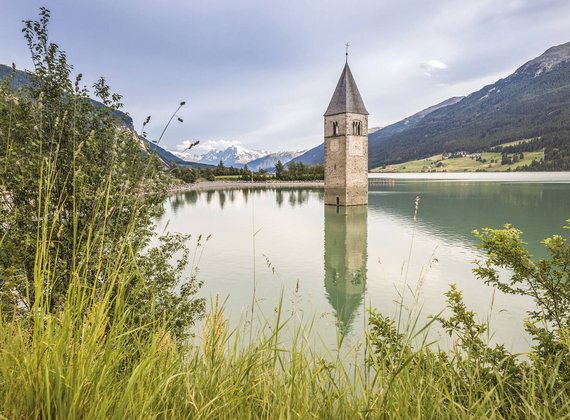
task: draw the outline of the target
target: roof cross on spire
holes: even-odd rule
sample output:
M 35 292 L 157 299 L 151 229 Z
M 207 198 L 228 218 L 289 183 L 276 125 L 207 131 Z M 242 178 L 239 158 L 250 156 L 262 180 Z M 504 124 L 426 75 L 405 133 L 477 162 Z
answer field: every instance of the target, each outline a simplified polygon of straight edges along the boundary
M 348 42 L 345 44 L 346 50 L 346 54 L 345 52 L 346 58 L 346 63 L 348 59 L 348 51 L 350 44 Z

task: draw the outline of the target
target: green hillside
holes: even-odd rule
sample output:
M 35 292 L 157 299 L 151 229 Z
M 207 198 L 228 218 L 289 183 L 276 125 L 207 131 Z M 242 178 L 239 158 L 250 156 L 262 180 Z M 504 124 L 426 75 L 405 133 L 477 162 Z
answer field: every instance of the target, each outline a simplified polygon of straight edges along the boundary
M 511 75 L 468 96 L 456 103 L 431 112 L 414 126 L 393 135 L 388 139 L 379 142 L 379 132 L 369 135 L 369 167 L 374 168 L 428 158 L 436 154 L 463 151 L 470 153 L 481 152 L 498 145 L 521 139 L 534 138 L 531 151 L 544 150 L 544 162 L 538 164 L 542 170 L 570 170 L 570 43 L 548 49 L 542 56 L 528 62 Z
M 487 171 L 491 172 L 519 170 L 526 166 L 531 166 L 535 162 L 541 162 L 544 154 L 542 151 L 535 151 L 521 154 L 507 154 L 507 158 L 510 163 L 503 163 L 503 157 L 501 152 L 485 152 L 471 156 L 448 158 L 441 154 L 436 155 L 423 159 L 409 161 L 397 164 L 387 165 L 373 169 L 371 172 L 378 172 L 382 173 L 393 172 L 409 172 L 413 173 L 422 172 L 468 172 Z

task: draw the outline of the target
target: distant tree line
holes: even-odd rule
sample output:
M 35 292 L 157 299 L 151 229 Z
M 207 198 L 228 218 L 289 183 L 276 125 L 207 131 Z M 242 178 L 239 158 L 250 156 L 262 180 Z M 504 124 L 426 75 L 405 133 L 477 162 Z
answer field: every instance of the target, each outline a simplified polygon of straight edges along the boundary
M 261 169 L 257 171 L 250 170 L 246 165 L 242 168 L 226 167 L 222 161 L 214 168 L 207 167 L 203 168 L 180 166 L 173 166 L 169 171 L 173 177 L 186 183 L 193 183 L 200 179 L 204 179 L 209 181 L 213 181 L 220 176 L 232 176 L 244 181 L 264 181 L 273 178 L 280 180 L 324 180 L 324 164 L 311 165 L 307 165 L 303 163 L 290 162 L 287 169 L 280 160 L 278 161 L 275 168 L 275 177 L 265 169 Z
M 504 152 L 503 152 L 501 156 L 501 165 L 510 165 L 518 162 L 523 159 L 524 159 L 524 153 L 520 152 L 521 153 L 514 153 L 510 155 Z
M 275 177 L 279 180 L 324 180 L 324 164 L 308 165 L 301 162 L 289 162 L 287 170 L 280 160 L 278 161 L 275 168 L 276 170 Z
M 544 158 L 539 161 L 535 160 L 529 164 L 516 168 L 520 171 L 566 171 L 570 170 L 570 130 L 560 130 L 560 131 L 535 138 L 529 141 L 519 143 L 514 145 L 497 148 L 503 153 L 518 153 L 539 151 L 544 149 Z
M 200 179 L 205 179 L 209 181 L 214 181 L 216 176 L 243 176 L 248 172 L 247 168 L 239 169 L 241 168 L 226 167 L 221 160 L 220 163 L 215 168 L 207 167 L 194 167 L 174 165 L 169 171 L 173 177 L 187 183 L 193 183 Z

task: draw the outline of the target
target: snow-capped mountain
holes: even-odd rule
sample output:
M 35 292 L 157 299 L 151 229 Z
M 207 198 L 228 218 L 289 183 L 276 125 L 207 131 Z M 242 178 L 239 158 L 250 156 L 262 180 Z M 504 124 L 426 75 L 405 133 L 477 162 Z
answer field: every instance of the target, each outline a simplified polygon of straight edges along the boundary
M 177 156 L 187 161 L 213 165 L 218 165 L 221 160 L 227 168 L 231 166 L 238 168 L 241 168 L 246 164 L 261 157 L 268 155 L 268 152 L 249 149 L 239 145 L 233 145 L 222 150 L 213 150 L 201 155 L 184 152 L 172 152 Z
M 303 154 L 306 150 L 301 151 L 287 152 L 281 152 L 271 153 L 265 156 L 259 158 L 247 163 L 248 169 L 255 171 L 259 171 L 260 169 L 264 169 L 269 171 L 273 171 L 278 161 L 285 165 L 287 163 L 294 158 Z
M 253 160 L 257 159 L 268 154 L 267 152 L 248 149 L 239 145 L 234 145 L 222 150 L 213 150 L 201 156 L 200 163 L 203 163 L 217 165 L 221 160 L 225 166 L 242 167 Z
M 171 152 L 176 156 L 188 162 L 193 162 L 217 166 L 221 160 L 227 168 L 231 166 L 237 168 L 241 168 L 247 164 L 249 169 L 256 171 L 260 169 L 273 170 L 276 164 L 280 159 L 283 164 L 288 162 L 292 159 L 304 153 L 306 151 L 280 152 L 271 153 L 264 151 L 252 150 L 239 145 L 233 145 L 222 150 L 212 150 L 202 155 L 185 152 Z

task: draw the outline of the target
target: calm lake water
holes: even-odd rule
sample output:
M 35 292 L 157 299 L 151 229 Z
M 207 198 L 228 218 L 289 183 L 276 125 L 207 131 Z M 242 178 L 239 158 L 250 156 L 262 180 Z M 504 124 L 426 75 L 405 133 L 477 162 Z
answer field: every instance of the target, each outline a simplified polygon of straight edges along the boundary
M 204 283 L 199 295 L 209 298 L 226 298 L 226 316 L 235 324 L 246 318 L 251 306 L 255 278 L 257 313 L 272 319 L 282 292 L 284 311 L 306 322 L 312 321 L 316 340 L 327 345 L 335 342 L 341 333 L 349 343 L 361 337 L 366 320 L 364 307 L 373 307 L 387 315 L 397 317 L 402 295 L 406 307 L 418 311 L 421 322 L 445 308 L 445 293 L 453 282 L 463 291 L 466 304 L 483 318 L 490 320 L 494 340 L 515 351 L 525 351 L 530 343 L 522 327 L 525 311 L 533 306 L 531 301 L 517 296 L 505 295 L 484 284 L 472 275 L 473 261 L 481 257 L 471 230 L 484 227 L 499 228 L 508 222 L 522 230 L 532 254 L 538 257 L 545 256 L 540 240 L 553 234 L 567 234 L 562 227 L 570 215 L 570 173 L 486 174 L 370 174 L 369 207 L 339 208 L 324 205 L 322 188 L 264 188 L 185 192 L 171 195 L 165 205 L 165 213 L 159 223 L 160 230 L 210 236 L 198 262 L 198 276 Z M 432 335 L 445 337 L 435 328 Z M 420 202 L 415 217 L 416 196 Z

